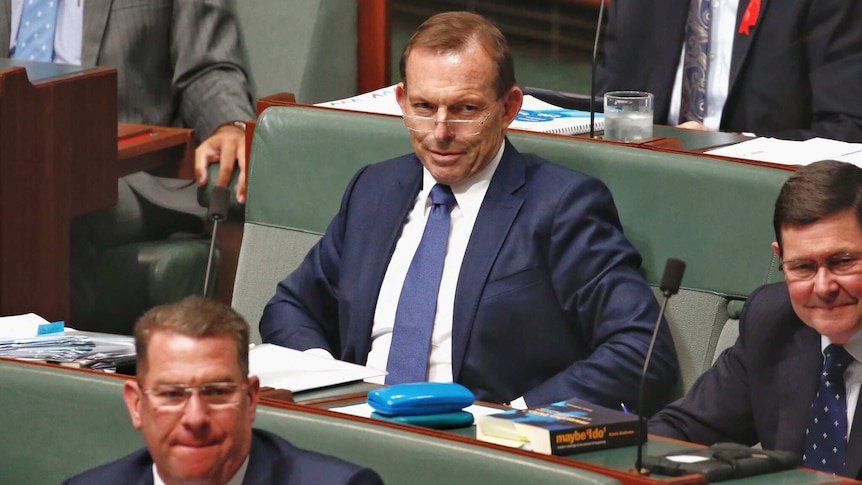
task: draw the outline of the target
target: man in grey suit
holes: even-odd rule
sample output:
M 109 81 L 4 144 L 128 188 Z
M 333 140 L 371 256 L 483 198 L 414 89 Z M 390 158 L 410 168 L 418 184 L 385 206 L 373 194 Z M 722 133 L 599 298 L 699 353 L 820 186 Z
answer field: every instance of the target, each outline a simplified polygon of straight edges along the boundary
M 119 120 L 126 122 L 193 128 L 198 141 L 205 139 L 198 150 L 196 168 L 198 182 L 205 183 L 207 163 L 219 161 L 223 164 L 222 177 L 226 183 L 236 162 L 245 169 L 245 134 L 240 121 L 252 119 L 254 115 L 246 70 L 241 59 L 239 33 L 234 14 L 226 0 L 59 0 L 52 62 L 117 68 Z M 118 206 L 78 220 L 73 229 L 73 321 L 86 322 L 97 299 L 94 281 L 99 262 L 94 249 L 147 240 L 161 239 L 175 232 L 201 233 L 206 210 L 197 204 L 195 181 L 158 178 L 145 173 L 137 173 L 120 179 Z M 24 0 L 0 0 L 0 43 L 6 41 L 9 51 L 0 51 L 0 57 L 15 57 Z M 200 282 L 190 280 L 184 294 L 195 292 Z M 244 199 L 244 187 L 238 194 L 240 200 Z

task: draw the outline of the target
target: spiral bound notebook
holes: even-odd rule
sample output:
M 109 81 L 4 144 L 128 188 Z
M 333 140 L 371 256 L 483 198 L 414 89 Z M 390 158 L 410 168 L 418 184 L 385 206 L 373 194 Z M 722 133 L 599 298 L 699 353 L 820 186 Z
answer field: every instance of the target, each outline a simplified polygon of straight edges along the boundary
M 524 130 L 547 133 L 572 135 L 579 134 L 585 134 L 590 132 L 590 113 L 586 111 L 562 108 L 543 101 L 530 95 L 525 95 L 521 109 L 515 119 L 510 125 L 510 129 Z M 604 127 L 603 113 L 595 113 L 595 131 L 602 131 Z
M 590 112 L 563 108 L 543 101 L 530 95 L 525 95 L 521 109 L 509 128 L 513 129 L 556 134 L 584 134 L 590 132 Z M 348 98 L 320 103 L 316 106 L 358 111 L 387 114 L 401 116 L 401 110 L 395 98 L 395 84 L 371 92 Z M 602 131 L 604 127 L 603 113 L 595 113 L 595 131 Z

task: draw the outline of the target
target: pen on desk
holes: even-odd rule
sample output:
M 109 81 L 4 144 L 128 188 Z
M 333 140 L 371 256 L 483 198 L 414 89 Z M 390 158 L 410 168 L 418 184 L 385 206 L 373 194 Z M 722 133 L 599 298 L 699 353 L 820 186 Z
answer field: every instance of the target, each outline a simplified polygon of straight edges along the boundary
M 626 413 L 629 413 L 629 411 L 624 403 L 620 403 L 622 411 Z

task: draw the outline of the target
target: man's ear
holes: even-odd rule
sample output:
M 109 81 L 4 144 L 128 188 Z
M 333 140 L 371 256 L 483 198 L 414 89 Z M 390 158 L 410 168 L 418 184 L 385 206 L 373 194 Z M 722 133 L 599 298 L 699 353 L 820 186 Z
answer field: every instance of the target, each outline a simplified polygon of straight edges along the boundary
M 780 248 L 777 242 L 772 242 L 772 248 L 776 256 L 780 258 L 781 257 L 781 253 Z
M 134 429 L 141 429 L 142 425 L 142 421 L 140 415 L 140 408 L 142 404 L 141 390 L 136 380 L 130 379 L 124 383 L 123 392 L 123 397 L 129 412 Z
M 405 110 L 407 101 L 405 96 L 404 86 L 404 82 L 399 82 L 395 87 L 395 93 L 396 99 L 400 107 L 401 107 L 402 113 L 408 112 Z
M 503 96 L 504 106 L 504 117 L 503 115 L 504 126 L 507 127 L 514 120 L 521 108 L 524 94 L 520 88 L 516 86 L 512 86 Z
M 260 391 L 260 381 L 258 376 L 250 376 L 249 378 L 248 387 L 246 391 L 248 395 L 249 401 L 249 410 L 251 418 L 250 422 L 253 422 L 256 416 L 256 407 L 259 401 Z

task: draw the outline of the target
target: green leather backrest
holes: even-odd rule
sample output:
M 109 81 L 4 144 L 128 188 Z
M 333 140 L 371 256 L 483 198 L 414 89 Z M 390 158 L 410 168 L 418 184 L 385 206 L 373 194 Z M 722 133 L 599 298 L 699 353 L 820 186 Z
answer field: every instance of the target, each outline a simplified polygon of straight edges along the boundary
M 122 397 L 123 380 L 112 376 L 75 372 L 67 369 L 0 360 L 0 427 L 3 438 L 0 442 L 0 484 L 54 485 L 84 470 L 115 460 L 145 445 L 141 433 L 132 428 Z M 375 425 L 371 423 L 351 421 L 341 417 L 259 406 L 255 426 L 275 432 L 297 446 L 333 455 L 376 469 L 388 485 L 409 484 L 459 484 L 490 483 L 515 485 L 530 482 L 549 484 L 579 483 L 600 484 L 618 484 L 617 480 L 593 473 L 495 450 Z
M 133 428 L 122 396 L 122 379 L 73 371 L 67 369 L 13 362 L 0 360 L 0 428 L 2 435 L 0 442 L 0 484 L 54 485 L 71 476 L 93 467 L 106 463 L 145 446 L 142 434 Z
M 263 406 L 259 407 L 255 425 L 283 436 L 297 446 L 334 455 L 375 469 L 387 485 L 410 484 L 470 484 L 521 485 L 527 483 L 550 484 L 610 484 L 619 483 L 616 479 L 570 467 L 468 443 L 441 439 L 393 428 L 329 416 Z
M 232 0 L 232 5 L 237 13 L 243 45 L 255 98 L 282 92 L 293 92 L 301 102 L 313 103 L 353 96 L 357 91 L 358 0 Z
M 558 164 L 596 176 L 608 185 L 616 202 L 625 233 L 643 256 L 645 276 L 651 284 L 659 283 L 667 257 L 678 257 L 688 262 L 682 286 L 742 298 L 759 285 L 782 279 L 769 244 L 773 239 L 771 220 L 775 198 L 789 171 L 682 154 L 672 154 L 569 137 L 553 137 L 513 131 L 508 137 L 520 151 L 538 154 Z M 398 118 L 304 107 L 279 107 L 266 109 L 260 117 L 252 149 L 246 222 L 322 233 L 338 209 L 344 187 L 361 166 L 411 151 L 409 136 Z
M 522 132 L 510 132 L 509 138 L 520 151 L 538 154 L 553 162 L 594 176 L 605 182 L 613 194 L 626 235 L 643 256 L 643 271 L 649 284 L 658 286 L 667 258 L 676 257 L 688 262 L 681 293 L 670 301 L 666 315 L 674 337 L 681 370 L 680 395 L 713 363 L 713 355 L 731 342 L 718 339 L 726 323 L 738 317 L 739 306 L 734 304 L 760 285 L 783 279 L 770 246 L 773 239 L 771 222 L 774 200 L 789 171 L 683 154 L 660 152 L 629 146 L 602 143 L 575 137 L 548 136 Z M 360 167 L 412 151 L 409 135 L 398 118 L 298 106 L 265 109 L 258 121 L 251 157 L 245 234 L 235 283 L 233 306 L 251 322 L 253 339 L 259 342 L 258 323 L 264 304 L 273 294 L 276 283 L 295 268 L 337 212 L 345 186 Z

